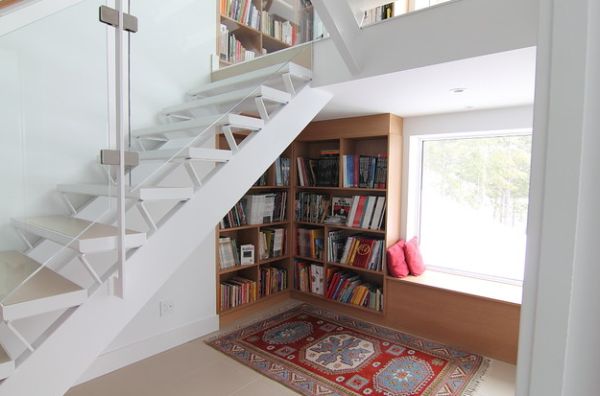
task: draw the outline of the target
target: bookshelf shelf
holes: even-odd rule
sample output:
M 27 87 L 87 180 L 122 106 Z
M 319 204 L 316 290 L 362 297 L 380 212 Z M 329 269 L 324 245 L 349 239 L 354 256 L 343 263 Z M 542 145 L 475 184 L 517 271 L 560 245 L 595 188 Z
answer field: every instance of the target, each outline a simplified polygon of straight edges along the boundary
M 331 266 L 348 269 L 348 270 L 367 273 L 382 277 L 386 275 L 381 271 L 375 271 L 360 267 L 338 263 L 330 262 L 325 263 L 329 266 Z
M 260 264 L 251 264 L 247 265 L 237 266 L 225 269 L 222 269 L 218 272 L 220 276 L 221 275 L 233 273 L 245 270 L 251 268 L 257 267 Z
M 345 230 L 358 232 L 363 233 L 370 233 L 374 234 L 385 235 L 387 231 L 383 230 L 376 230 L 364 228 L 354 227 L 350 227 L 342 225 L 327 224 L 326 226 L 328 229 L 335 230 Z
M 387 189 L 370 188 L 338 187 L 331 187 L 309 186 L 297 186 L 296 189 L 299 190 L 317 191 L 340 192 L 349 192 L 353 193 L 355 192 L 359 193 L 364 192 L 380 193 L 385 194 L 387 191 Z
M 275 190 L 285 190 L 289 189 L 289 186 L 280 186 L 269 185 L 265 186 L 252 186 L 249 191 Z
M 361 306 L 353 304 L 345 303 L 330 299 L 324 296 L 318 294 L 307 292 L 301 291 L 297 289 L 293 289 L 294 293 L 307 296 L 332 303 L 336 304 L 340 304 L 355 309 L 373 314 L 384 315 L 384 311 L 379 311 Z
M 225 15 L 220 14 L 221 23 L 231 26 L 230 31 L 238 32 L 244 34 L 250 34 L 255 35 L 258 37 L 263 34 L 258 30 L 239 21 L 233 19 Z
M 298 260 L 310 261 L 312 262 L 324 264 L 325 262 L 326 261 L 321 259 L 308 257 L 297 255 L 295 255 L 294 258 Z
M 267 49 L 268 53 L 292 47 L 291 46 L 291 45 L 264 33 L 263 33 L 262 37 L 263 43 L 263 48 Z
M 289 224 L 288 220 L 283 222 L 276 222 L 260 224 L 252 225 L 246 225 L 238 227 L 223 228 L 219 228 L 219 233 L 228 233 L 243 230 L 245 230 L 257 228 L 265 228 L 285 225 Z
M 258 297 L 255 301 L 247 303 L 231 308 L 225 309 L 226 310 L 221 310 L 220 314 L 230 314 L 244 309 L 257 304 L 262 303 L 283 294 L 289 292 L 289 290 L 285 290 L 281 291 L 267 295 Z
M 274 263 L 286 260 L 290 258 L 290 256 L 289 255 L 285 255 L 283 256 L 275 257 L 267 259 L 261 260 L 259 261 L 259 265 L 265 265 Z

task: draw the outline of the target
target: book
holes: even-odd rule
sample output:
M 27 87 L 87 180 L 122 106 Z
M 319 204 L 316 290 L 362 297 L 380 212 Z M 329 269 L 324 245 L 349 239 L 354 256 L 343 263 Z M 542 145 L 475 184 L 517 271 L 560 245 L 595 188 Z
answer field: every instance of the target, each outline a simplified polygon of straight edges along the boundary
M 344 224 L 348 227 L 381 230 L 384 225 L 385 213 L 385 196 L 366 196 L 354 196 L 352 199 L 352 204 L 350 207 L 349 213 Z
M 259 275 L 259 292 L 261 297 L 268 296 L 287 289 L 288 287 L 288 273 L 286 269 L 275 267 L 268 267 L 266 268 L 261 268 Z
M 285 249 L 286 229 L 282 228 L 276 228 L 274 229 L 262 229 L 259 234 L 259 256 L 261 260 L 279 257 L 285 254 L 284 247 Z
M 222 270 L 234 267 L 235 266 L 240 264 L 236 259 L 234 244 L 230 237 L 223 237 L 219 239 L 219 250 L 220 266 Z
M 321 150 L 319 158 L 307 159 L 300 157 L 297 158 L 298 172 L 298 184 L 302 187 L 312 186 L 325 187 L 337 187 L 339 184 L 339 150 Z
M 299 256 L 321 260 L 322 257 L 324 242 L 322 229 L 317 229 L 297 228 L 296 253 Z
M 328 195 L 302 192 L 297 194 L 296 205 L 296 221 L 315 223 L 323 223 L 329 213 L 330 201 Z
M 352 206 L 352 198 L 346 197 L 333 197 L 332 200 L 331 211 L 331 215 L 335 217 L 339 217 L 341 219 L 346 220 L 348 216 Z
M 354 234 L 347 231 L 330 231 L 328 235 L 328 261 L 334 263 L 342 264 L 382 272 L 385 266 L 385 255 L 383 254 L 385 249 L 385 241 L 381 238 L 377 238 L 362 234 Z
M 385 189 L 387 184 L 387 154 L 379 154 L 375 156 L 359 155 L 344 155 L 342 161 L 342 172 L 343 186 L 346 188 L 368 188 Z
M 382 288 L 367 282 L 358 275 L 348 271 L 344 271 L 332 270 L 328 275 L 328 288 L 325 294 L 326 298 L 345 303 L 360 306 L 378 311 L 383 311 L 383 295 Z
M 226 310 L 255 301 L 257 296 L 257 285 L 255 281 L 239 277 L 236 277 L 220 283 L 220 301 L 221 310 Z

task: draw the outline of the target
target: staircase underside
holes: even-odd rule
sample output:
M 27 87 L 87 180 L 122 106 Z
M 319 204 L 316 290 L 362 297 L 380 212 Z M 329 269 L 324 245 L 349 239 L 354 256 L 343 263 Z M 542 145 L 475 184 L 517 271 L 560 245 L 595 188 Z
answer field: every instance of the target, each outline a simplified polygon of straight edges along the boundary
M 63 395 L 118 335 L 127 324 L 147 303 L 197 247 L 200 242 L 211 233 L 224 214 L 238 201 L 251 186 L 319 112 L 332 97 L 329 93 L 306 87 L 261 130 L 244 143 L 244 148 L 238 152 L 212 177 L 206 181 L 201 190 L 152 235 L 151 240 L 135 251 L 127 260 L 125 275 L 125 299 L 120 299 L 108 294 L 107 288 L 99 288 L 87 301 L 71 314 L 19 368 L 0 385 L 0 396 L 33 395 L 40 393 L 38 384 L 44 384 L 44 395 Z M 60 367 L 60 375 L 56 375 L 49 367 Z M 212 263 L 206 262 L 207 272 L 212 273 Z

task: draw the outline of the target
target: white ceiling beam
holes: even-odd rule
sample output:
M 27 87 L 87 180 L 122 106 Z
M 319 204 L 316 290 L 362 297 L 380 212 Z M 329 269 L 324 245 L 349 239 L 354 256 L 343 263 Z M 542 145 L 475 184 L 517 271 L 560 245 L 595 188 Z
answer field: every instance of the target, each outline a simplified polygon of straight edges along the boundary
M 361 71 L 361 65 L 359 61 L 361 48 L 357 43 L 359 43 L 360 30 L 355 18 L 354 14 L 348 3 L 344 0 L 313 0 L 313 4 L 319 16 L 335 44 L 343 60 L 352 74 L 355 75 Z

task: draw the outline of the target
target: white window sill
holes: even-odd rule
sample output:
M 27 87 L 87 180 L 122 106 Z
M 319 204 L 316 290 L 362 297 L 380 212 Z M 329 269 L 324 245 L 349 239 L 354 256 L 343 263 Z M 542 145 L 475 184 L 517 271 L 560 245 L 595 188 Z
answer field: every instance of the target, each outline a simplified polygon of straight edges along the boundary
M 440 272 L 432 270 L 427 270 L 422 276 L 410 276 L 403 278 L 398 278 L 388 277 L 391 281 L 406 282 L 421 285 L 428 287 L 447 290 L 464 294 L 508 303 L 517 305 L 521 305 L 522 297 L 522 287 L 520 286 L 486 280 L 470 277 Z

